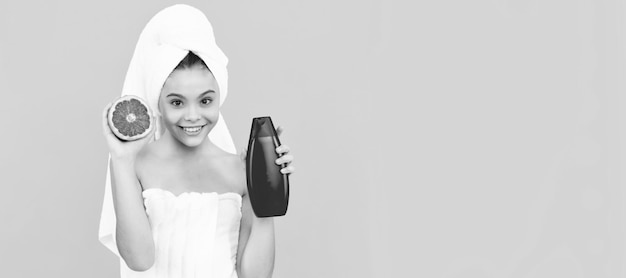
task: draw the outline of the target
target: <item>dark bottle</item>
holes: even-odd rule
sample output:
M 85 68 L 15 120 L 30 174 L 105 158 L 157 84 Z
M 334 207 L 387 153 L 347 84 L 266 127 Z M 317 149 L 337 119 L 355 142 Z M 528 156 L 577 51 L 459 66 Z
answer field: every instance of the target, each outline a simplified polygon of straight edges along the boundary
M 247 152 L 246 163 L 246 170 L 248 193 L 252 207 L 257 217 L 269 217 L 285 215 L 287 210 L 289 195 L 289 185 L 288 176 L 279 172 L 284 165 L 276 165 L 275 160 L 279 157 L 275 150 L 280 144 L 276 131 L 270 117 L 258 117 L 253 119 Z

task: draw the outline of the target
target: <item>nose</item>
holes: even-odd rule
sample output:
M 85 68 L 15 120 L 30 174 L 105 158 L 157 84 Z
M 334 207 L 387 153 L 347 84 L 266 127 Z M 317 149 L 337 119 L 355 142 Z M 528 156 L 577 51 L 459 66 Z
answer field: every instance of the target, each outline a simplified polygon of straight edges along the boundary
M 196 105 L 189 105 L 184 118 L 185 121 L 189 121 L 192 122 L 200 120 L 200 114 L 198 113 L 198 109 L 194 106 Z

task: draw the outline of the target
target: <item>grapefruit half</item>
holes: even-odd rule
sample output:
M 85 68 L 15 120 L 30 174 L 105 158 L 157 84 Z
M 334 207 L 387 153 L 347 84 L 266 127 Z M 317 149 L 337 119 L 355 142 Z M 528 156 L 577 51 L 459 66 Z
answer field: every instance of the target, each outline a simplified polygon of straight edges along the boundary
M 149 134 L 153 127 L 151 123 L 152 118 L 152 114 L 146 102 L 137 96 L 127 95 L 121 97 L 114 102 L 108 112 L 108 120 L 109 126 L 114 134 L 120 139 L 126 141 L 133 141 L 144 137 Z

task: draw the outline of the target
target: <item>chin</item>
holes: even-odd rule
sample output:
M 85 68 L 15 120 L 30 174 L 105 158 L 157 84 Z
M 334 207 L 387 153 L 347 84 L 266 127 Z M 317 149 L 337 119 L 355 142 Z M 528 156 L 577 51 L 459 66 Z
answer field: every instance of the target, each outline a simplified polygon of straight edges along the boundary
M 184 135 L 179 135 L 177 139 L 180 142 L 184 145 L 188 147 L 196 147 L 202 145 L 203 141 L 209 138 L 206 136 L 209 134 L 204 134 L 204 133 L 191 137 L 187 136 L 183 134 Z
M 191 148 L 196 147 L 202 145 L 204 141 L 208 139 L 208 133 L 209 135 L 211 129 L 213 127 L 208 125 L 204 127 L 201 133 L 191 136 L 188 135 L 183 132 L 184 133 L 179 133 L 177 137 L 178 141 L 182 143 L 184 145 Z
M 198 146 L 202 145 L 203 140 L 180 140 L 181 143 L 187 147 L 192 148 L 198 147 Z

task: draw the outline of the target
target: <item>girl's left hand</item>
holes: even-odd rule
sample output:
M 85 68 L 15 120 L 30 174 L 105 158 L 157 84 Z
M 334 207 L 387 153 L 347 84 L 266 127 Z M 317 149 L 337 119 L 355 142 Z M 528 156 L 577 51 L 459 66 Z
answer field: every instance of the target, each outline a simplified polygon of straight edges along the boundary
M 281 169 L 281 173 L 289 175 L 295 172 L 295 167 L 291 165 L 291 164 L 293 160 L 293 155 L 289 154 L 290 150 L 288 146 L 283 144 L 280 145 L 280 146 L 276 148 L 276 151 L 279 156 L 279 158 L 274 162 L 278 165 L 282 165 L 284 164 L 283 168 Z M 278 126 L 276 129 L 277 134 L 279 137 L 281 133 L 282 135 L 283 130 L 282 126 Z
M 293 155 L 290 154 L 290 148 L 284 144 L 279 145 L 275 150 L 279 157 L 275 162 L 278 165 L 284 165 L 281 170 L 281 173 L 289 175 L 295 173 L 295 167 L 291 164 L 293 161 Z M 244 148 L 240 155 L 241 159 L 244 160 L 246 159 L 247 149 L 248 148 Z M 277 135 L 280 136 L 284 130 L 281 125 L 276 128 Z

